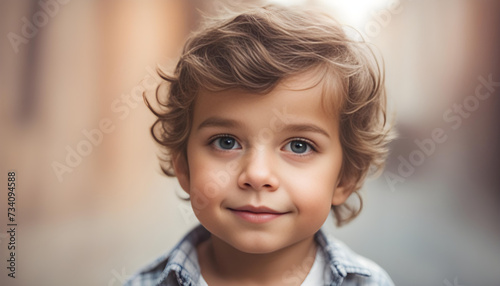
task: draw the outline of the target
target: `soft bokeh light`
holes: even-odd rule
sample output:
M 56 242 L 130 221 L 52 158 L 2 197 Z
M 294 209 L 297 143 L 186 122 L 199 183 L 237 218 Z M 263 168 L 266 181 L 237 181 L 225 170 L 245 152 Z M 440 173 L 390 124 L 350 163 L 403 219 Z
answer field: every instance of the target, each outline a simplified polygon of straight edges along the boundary
M 379 10 L 388 8 L 390 4 L 395 2 L 399 3 L 399 1 L 389 0 L 336 0 L 332 1 L 326 0 L 321 0 L 320 3 L 334 11 L 339 18 L 359 30 L 362 31 L 366 24 L 371 18 L 373 13 Z

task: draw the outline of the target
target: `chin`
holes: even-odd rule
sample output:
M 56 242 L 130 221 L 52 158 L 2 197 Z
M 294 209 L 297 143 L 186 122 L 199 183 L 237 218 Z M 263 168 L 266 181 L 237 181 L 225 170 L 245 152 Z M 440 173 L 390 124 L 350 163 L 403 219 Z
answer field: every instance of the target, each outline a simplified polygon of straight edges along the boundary
M 246 240 L 244 241 L 239 241 L 234 243 L 230 243 L 234 248 L 242 252 L 252 254 L 264 254 L 271 253 L 280 249 L 279 245 L 276 244 L 276 241 L 272 242 L 266 241 Z

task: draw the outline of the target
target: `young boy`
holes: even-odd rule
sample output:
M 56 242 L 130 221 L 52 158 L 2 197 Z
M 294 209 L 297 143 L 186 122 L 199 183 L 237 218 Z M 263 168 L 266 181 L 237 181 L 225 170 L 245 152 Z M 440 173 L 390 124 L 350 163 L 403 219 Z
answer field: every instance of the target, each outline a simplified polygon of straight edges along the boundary
M 192 207 L 201 225 L 194 229 L 170 252 L 132 277 L 127 285 L 394 285 L 387 273 L 373 262 L 356 254 L 339 241 L 325 236 L 320 229 L 332 210 L 338 226 L 356 217 L 360 210 L 346 204 L 347 197 L 359 190 L 368 171 L 378 169 L 383 165 L 389 133 L 385 118 L 385 92 L 383 80 L 377 61 L 365 43 L 350 40 L 336 21 L 322 13 L 269 5 L 213 21 L 189 38 L 173 75 L 161 74 L 169 84 L 168 97 L 158 89 L 157 98 L 165 112 L 153 111 L 159 118 L 151 129 L 153 136 L 165 149 L 167 155 L 163 169 L 168 176 L 176 176 L 183 190 L 189 194 Z

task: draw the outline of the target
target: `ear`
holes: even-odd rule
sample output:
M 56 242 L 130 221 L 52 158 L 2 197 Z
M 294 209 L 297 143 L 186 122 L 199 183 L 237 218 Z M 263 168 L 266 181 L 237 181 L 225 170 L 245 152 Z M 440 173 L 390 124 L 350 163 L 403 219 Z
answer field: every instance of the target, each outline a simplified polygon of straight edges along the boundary
M 343 204 L 352 193 L 354 189 L 355 184 L 352 179 L 344 178 L 342 178 L 337 185 L 337 187 L 335 188 L 332 200 L 332 205 L 337 206 Z
M 172 157 L 172 163 L 174 170 L 175 174 L 182 189 L 188 194 L 190 193 L 189 166 L 188 168 L 187 157 L 182 154 L 177 154 Z

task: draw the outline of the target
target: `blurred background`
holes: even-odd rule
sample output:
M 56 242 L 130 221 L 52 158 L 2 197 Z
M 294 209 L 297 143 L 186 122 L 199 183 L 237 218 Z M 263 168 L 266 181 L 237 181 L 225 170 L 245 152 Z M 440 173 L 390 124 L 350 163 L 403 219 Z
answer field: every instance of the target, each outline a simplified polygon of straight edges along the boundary
M 168 68 L 174 63 L 188 34 L 198 25 L 203 13 L 211 14 L 220 1 L 147 0 L 137 1 L 26 0 L 0 2 L 0 171 L 1 192 L 0 199 L 0 285 L 120 285 L 140 268 L 168 250 L 197 223 L 188 203 L 179 200 L 180 189 L 175 179 L 162 176 L 157 159 L 158 149 L 148 132 L 154 118 L 142 101 L 141 94 L 152 89 L 158 81 L 155 71 L 157 63 Z M 324 228 L 359 253 L 374 260 L 387 270 L 397 285 L 500 285 L 500 181 L 499 177 L 500 52 L 500 1 L 492 0 L 346 0 L 298 1 L 271 1 L 288 5 L 305 3 L 323 6 L 343 23 L 357 29 L 378 48 L 385 61 L 387 87 L 400 138 L 393 142 L 386 170 L 380 177 L 368 180 L 363 191 L 364 209 L 359 218 L 339 229 L 329 219 Z M 8 278 L 7 189 L 7 171 L 16 171 L 16 279 Z

